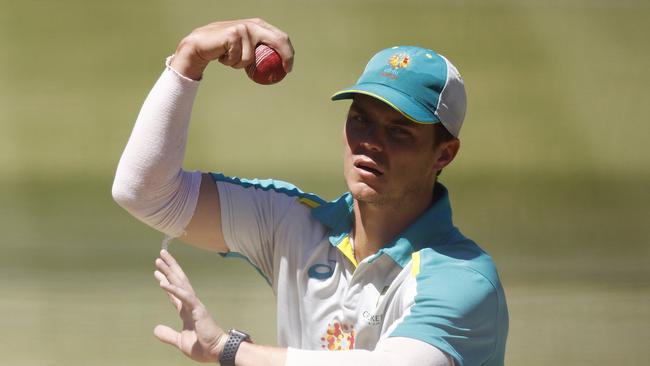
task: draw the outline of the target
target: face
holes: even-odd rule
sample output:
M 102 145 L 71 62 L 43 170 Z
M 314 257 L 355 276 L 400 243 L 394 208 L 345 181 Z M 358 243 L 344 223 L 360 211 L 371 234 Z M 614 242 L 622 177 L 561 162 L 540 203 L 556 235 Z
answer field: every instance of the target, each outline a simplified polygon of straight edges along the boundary
M 444 148 L 445 142 L 434 149 L 434 128 L 432 124 L 423 124 L 412 122 L 390 106 L 374 98 L 364 95 L 356 95 L 348 113 L 344 131 L 344 174 L 348 188 L 357 201 L 381 205 L 398 206 L 405 203 L 416 202 L 431 196 L 437 172 L 453 159 L 444 158 L 450 148 Z

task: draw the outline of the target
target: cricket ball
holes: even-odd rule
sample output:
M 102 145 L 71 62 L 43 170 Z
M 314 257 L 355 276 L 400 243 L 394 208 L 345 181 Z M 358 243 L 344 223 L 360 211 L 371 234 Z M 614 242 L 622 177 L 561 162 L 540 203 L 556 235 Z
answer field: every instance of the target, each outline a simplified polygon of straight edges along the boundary
M 255 61 L 246 67 L 246 72 L 250 79 L 260 84 L 267 85 L 278 83 L 280 81 L 286 76 L 286 72 L 283 67 L 281 58 L 275 50 L 264 44 L 259 44 L 255 50 Z

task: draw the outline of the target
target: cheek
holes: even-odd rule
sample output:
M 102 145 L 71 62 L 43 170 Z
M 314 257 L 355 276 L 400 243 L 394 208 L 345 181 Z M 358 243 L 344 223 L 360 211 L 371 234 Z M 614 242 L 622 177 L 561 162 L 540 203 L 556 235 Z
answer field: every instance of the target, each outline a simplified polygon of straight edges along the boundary
M 400 172 L 405 178 L 417 176 L 418 177 L 428 176 L 434 171 L 435 157 L 432 151 L 420 149 L 403 148 L 405 149 L 396 149 L 391 151 L 391 160 L 395 167 L 399 167 Z
M 342 140 L 342 149 L 344 160 L 344 164 L 346 161 L 346 157 L 350 156 L 352 150 L 351 146 L 351 142 L 349 138 L 345 128 L 343 129 Z
M 350 128 L 348 123 L 347 122 L 344 126 L 343 131 L 343 141 L 344 145 L 346 148 L 351 150 L 351 146 L 353 146 L 354 140 L 354 135 L 352 129 Z
M 343 130 L 342 139 L 342 151 L 343 165 L 344 173 L 347 177 L 347 172 L 348 172 L 352 164 L 351 159 L 352 161 L 352 150 L 350 145 L 350 141 L 346 132 L 346 131 L 345 127 Z

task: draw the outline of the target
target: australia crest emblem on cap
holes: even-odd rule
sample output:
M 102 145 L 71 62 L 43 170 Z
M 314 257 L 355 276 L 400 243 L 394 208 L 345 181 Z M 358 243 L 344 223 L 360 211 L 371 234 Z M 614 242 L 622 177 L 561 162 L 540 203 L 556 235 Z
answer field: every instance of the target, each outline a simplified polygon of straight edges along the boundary
M 410 56 L 406 53 L 396 53 L 398 54 L 393 54 L 389 59 L 388 64 L 394 69 L 406 68 L 408 65 L 410 61 Z
M 381 73 L 382 76 L 392 79 L 397 79 L 400 70 L 407 68 L 411 60 L 411 57 L 408 53 L 403 52 L 399 53 L 396 53 L 390 56 L 388 60 L 387 65 Z

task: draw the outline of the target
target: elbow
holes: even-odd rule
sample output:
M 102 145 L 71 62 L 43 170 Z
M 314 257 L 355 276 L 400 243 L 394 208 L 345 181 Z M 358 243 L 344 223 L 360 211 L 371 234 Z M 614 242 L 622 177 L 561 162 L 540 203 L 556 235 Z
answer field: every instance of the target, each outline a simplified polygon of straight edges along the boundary
M 126 208 L 129 204 L 133 202 L 133 195 L 123 188 L 123 187 L 117 179 L 115 179 L 112 188 L 111 193 L 114 201 L 121 207 Z
M 183 229 L 187 225 L 186 221 L 179 221 L 177 210 L 185 205 L 174 201 L 178 196 L 178 189 L 166 190 L 157 186 L 147 186 L 146 182 L 138 179 L 134 179 L 127 174 L 123 175 L 117 173 L 112 186 L 111 192 L 114 201 L 134 217 L 151 227 L 172 237 L 179 237 L 184 233 Z
M 111 192 L 114 201 L 120 206 L 128 211 L 130 211 L 138 206 L 138 203 L 143 201 L 142 192 L 135 188 L 136 186 L 132 180 L 126 179 L 119 174 L 116 174 L 112 187 Z

